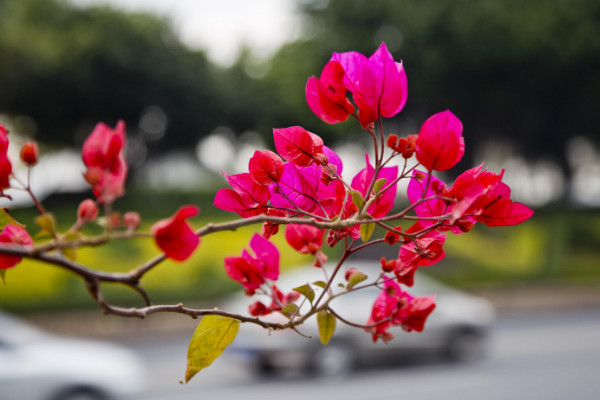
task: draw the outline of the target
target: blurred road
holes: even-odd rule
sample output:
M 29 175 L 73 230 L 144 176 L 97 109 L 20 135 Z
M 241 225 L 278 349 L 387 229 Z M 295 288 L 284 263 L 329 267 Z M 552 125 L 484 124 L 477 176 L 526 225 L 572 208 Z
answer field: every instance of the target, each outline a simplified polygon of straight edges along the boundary
M 183 400 L 203 398 L 222 399 L 242 398 L 246 400 L 272 398 L 283 398 L 287 400 L 324 398 L 349 400 L 375 397 L 379 400 L 394 399 L 431 400 L 471 399 L 484 400 L 525 399 L 529 400 L 598 399 L 600 395 L 600 309 L 581 309 L 551 313 L 500 316 L 493 330 L 489 357 L 482 361 L 467 363 L 419 363 L 415 365 L 402 365 L 391 368 L 361 370 L 350 377 L 331 382 L 322 381 L 314 378 L 286 377 L 279 379 L 259 379 L 234 357 L 225 354 L 206 370 L 200 372 L 187 386 L 179 383 L 184 375 L 188 337 L 134 340 L 127 340 L 126 344 L 140 353 L 148 368 L 147 392 L 139 400 Z

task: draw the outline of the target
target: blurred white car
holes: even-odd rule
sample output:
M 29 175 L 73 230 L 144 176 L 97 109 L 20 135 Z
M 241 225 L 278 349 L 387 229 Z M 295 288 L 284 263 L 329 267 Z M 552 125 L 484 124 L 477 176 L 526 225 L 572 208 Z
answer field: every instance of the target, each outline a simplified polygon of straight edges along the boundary
M 290 330 L 270 332 L 252 324 L 242 324 L 240 332 L 232 345 L 233 351 L 251 361 L 257 370 L 266 373 L 289 369 L 329 376 L 346 374 L 359 365 L 391 361 L 398 357 L 436 353 L 452 360 L 463 361 L 481 358 L 485 353 L 489 327 L 494 320 L 495 311 L 489 302 L 449 287 L 421 273 L 416 273 L 414 286 L 405 289 L 414 296 L 437 295 L 436 308 L 428 318 L 424 331 L 407 333 L 398 327 L 389 329 L 396 337 L 387 344 L 380 341 L 373 343 L 371 334 L 359 328 L 349 326 L 337 321 L 337 327 L 333 337 L 327 346 L 322 346 L 318 337 L 318 330 L 314 316 L 297 330 L 310 339 Z M 367 323 L 373 303 L 381 289 L 371 287 L 339 297 L 331 302 L 331 308 L 346 320 L 363 325 Z M 310 265 L 281 276 L 276 285 L 285 293 L 301 285 L 323 279 L 323 271 Z M 225 310 L 247 313 L 247 306 L 258 299 L 237 296 Z M 367 262 L 347 265 L 347 269 L 354 266 L 374 279 L 380 272 L 380 265 Z M 286 318 L 277 312 L 264 318 L 273 321 L 285 322 Z
M 143 369 L 140 360 L 130 351 L 112 344 L 101 342 L 62 338 L 44 332 L 15 317 L 0 311 L 0 399 L 5 400 L 111 400 L 131 398 L 138 395 L 142 392 Z

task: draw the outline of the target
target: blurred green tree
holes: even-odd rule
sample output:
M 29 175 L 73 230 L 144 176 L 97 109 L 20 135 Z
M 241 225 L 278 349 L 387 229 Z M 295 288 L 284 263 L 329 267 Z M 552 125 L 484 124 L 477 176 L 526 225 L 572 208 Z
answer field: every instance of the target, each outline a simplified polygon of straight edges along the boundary
M 0 111 L 15 115 L 28 115 L 36 121 L 38 140 L 60 144 L 80 143 L 98 120 L 113 124 L 119 119 L 125 119 L 131 131 L 135 129 L 144 110 L 151 106 L 159 107 L 168 118 L 168 140 L 162 140 L 160 148 L 183 147 L 196 142 L 198 138 L 224 119 L 216 95 L 211 66 L 201 52 L 188 50 L 176 37 L 167 20 L 148 14 L 128 14 L 103 7 L 78 8 L 59 0 L 0 0 L 0 52 L 2 59 L 0 66 Z
M 295 77 L 320 74 L 320 67 L 333 51 L 358 51 L 368 55 L 384 40 L 396 58 L 404 60 L 409 82 L 409 97 L 406 109 L 398 118 L 399 128 L 418 129 L 422 121 L 431 114 L 450 107 L 464 122 L 466 140 L 473 149 L 492 139 L 512 142 L 516 151 L 530 158 L 542 157 L 552 159 L 568 172 L 565 150 L 567 139 L 578 136 L 587 136 L 599 140 L 600 112 L 596 98 L 600 88 L 600 3 L 594 0 L 482 0 L 476 1 L 410 0 L 378 2 L 362 0 L 302 0 L 297 3 L 305 16 L 307 37 L 284 47 L 269 61 L 270 69 L 262 80 L 272 93 L 271 106 L 263 111 L 270 114 L 261 118 L 276 126 L 302 123 L 323 135 L 339 135 L 340 127 L 323 128 L 323 124 L 311 115 L 301 96 L 290 97 L 289 93 L 299 93 L 306 81 L 297 81 Z

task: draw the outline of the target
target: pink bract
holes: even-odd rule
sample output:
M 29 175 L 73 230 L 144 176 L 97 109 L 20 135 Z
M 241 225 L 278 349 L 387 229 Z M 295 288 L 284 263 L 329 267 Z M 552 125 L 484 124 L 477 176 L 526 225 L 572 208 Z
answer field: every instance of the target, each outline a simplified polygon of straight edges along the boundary
M 0 243 L 27 246 L 33 245 L 33 241 L 28 232 L 24 229 L 16 225 L 6 224 L 0 234 Z M 19 263 L 22 260 L 21 256 L 5 254 L 0 254 L 0 269 L 8 269 L 13 267 Z
M 442 112 L 435 114 L 426 120 L 421 127 L 416 143 L 416 158 L 426 169 L 442 171 L 447 170 L 451 168 L 458 163 L 464 154 L 465 149 L 464 140 L 462 136 L 462 124 L 458 118 L 447 110 Z
M 337 179 L 325 184 L 321 179 L 321 167 L 315 164 L 305 167 L 299 167 L 291 163 L 286 163 L 279 184 L 270 186 L 271 194 L 271 203 L 276 207 L 291 209 L 299 208 L 304 211 L 322 216 L 333 216 L 340 213 L 345 195 L 345 189 L 343 183 Z M 322 152 L 328 159 L 331 164 L 335 166 L 339 174 L 343 168 L 340 158 L 329 148 L 322 146 Z
M 82 153 L 82 158 L 84 163 L 88 169 L 84 175 L 86 179 L 93 189 L 94 194 L 100 203 L 109 203 L 113 201 L 124 194 L 124 186 L 128 168 L 124 156 L 124 148 L 126 140 L 125 131 L 125 123 L 119 120 L 114 130 L 103 123 L 98 123 L 90 135 L 83 144 Z
M 322 248 L 324 231 L 316 227 L 303 224 L 290 224 L 286 226 L 285 235 L 287 242 L 297 251 L 304 254 L 317 254 L 315 253 Z
M 341 65 L 345 72 L 344 81 L 345 86 L 353 95 L 354 101 L 359 109 L 359 118 L 364 128 L 376 120 L 380 116 L 389 118 L 399 113 L 405 105 L 407 98 L 407 81 L 405 72 L 401 62 L 396 62 L 383 42 L 370 58 L 356 52 L 334 53 L 331 60 L 336 61 Z
M 273 134 L 275 146 L 277 151 L 281 157 L 287 161 L 300 167 L 310 166 L 314 161 L 317 154 L 322 153 L 323 141 L 316 135 L 312 134 L 301 127 L 296 126 L 285 128 L 273 129 Z
M 214 201 L 215 206 L 226 211 L 236 212 L 241 216 L 245 218 L 261 214 L 266 211 L 266 205 L 270 197 L 269 189 L 265 186 L 259 184 L 253 179 L 249 173 L 244 173 L 233 175 L 228 175 L 223 172 L 225 178 L 233 189 L 222 188 L 216 193 Z
M 0 194 L 3 189 L 10 187 L 9 180 L 10 176 L 12 172 L 12 165 L 8 158 L 8 145 L 9 147 L 8 130 L 3 126 L 5 125 L 0 124 Z
M 254 156 L 249 161 L 249 173 L 253 180 L 260 185 L 267 186 L 280 180 L 283 170 L 284 163 L 278 155 L 268 150 L 262 151 L 255 151 Z
M 373 334 L 373 342 L 381 338 L 385 343 L 394 338 L 392 334 L 388 332 L 389 326 L 400 326 L 407 331 L 422 331 L 427 318 L 435 307 L 435 296 L 430 296 L 414 297 L 408 293 L 403 291 L 399 285 L 393 279 L 387 279 L 384 284 L 384 288 L 374 302 L 370 318 L 366 325 L 375 325 L 367 330 Z
M 173 217 L 156 222 L 151 229 L 154 236 L 155 244 L 164 252 L 165 256 L 177 261 L 183 261 L 189 258 L 200 242 L 200 238 L 193 230 L 186 220 L 198 214 L 198 208 L 194 206 L 183 206 L 177 211 Z
M 329 61 L 323 70 L 319 79 L 313 76 L 308 81 L 305 90 L 307 102 L 312 111 L 325 122 L 330 123 L 335 123 L 345 121 L 354 110 L 354 106 L 349 101 L 346 96 L 346 89 L 344 85 L 344 71 L 342 66 L 336 61 Z
M 363 197 L 365 196 L 372 180 L 387 179 L 382 189 L 383 193 L 372 203 L 368 209 L 368 214 L 375 218 L 379 218 L 388 214 L 393 207 L 397 191 L 397 182 L 395 182 L 398 174 L 398 166 L 389 167 L 385 167 L 380 170 L 376 178 L 374 178 L 375 170 L 370 162 L 368 154 L 365 154 L 366 167 L 357 173 L 352 180 L 351 187 L 360 192 Z
M 273 280 L 277 280 L 279 275 L 279 251 L 271 242 L 258 234 L 254 234 L 250 242 L 250 247 L 254 252 L 254 256 L 244 249 L 241 257 L 237 256 L 226 257 L 224 261 L 226 274 L 232 279 L 242 284 L 245 289 L 252 291 L 257 289 L 264 283 L 266 279 Z

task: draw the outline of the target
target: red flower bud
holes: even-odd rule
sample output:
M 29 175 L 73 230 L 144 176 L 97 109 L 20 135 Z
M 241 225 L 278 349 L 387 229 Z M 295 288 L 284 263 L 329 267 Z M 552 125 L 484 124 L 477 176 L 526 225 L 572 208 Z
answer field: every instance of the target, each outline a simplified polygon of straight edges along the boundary
M 115 229 L 120 227 L 121 223 L 121 215 L 119 212 L 115 211 L 108 217 L 107 224 L 111 229 Z
M 387 146 L 393 149 L 394 148 L 395 148 L 398 138 L 399 137 L 395 134 L 390 134 L 387 139 Z
M 28 141 L 22 147 L 20 153 L 20 158 L 26 165 L 31 166 L 35 165 L 38 161 L 39 151 L 37 143 Z
M 131 212 L 126 212 L 123 217 L 123 222 L 127 229 L 132 231 L 138 228 L 141 222 L 141 217 L 139 213 L 130 211 Z
M 98 209 L 96 203 L 90 199 L 86 199 L 81 202 L 78 208 L 78 219 L 84 222 L 90 222 L 96 219 L 98 215 Z
M 264 315 L 269 314 L 269 310 L 267 308 L 262 302 L 258 301 L 254 302 L 256 303 L 251 304 L 248 308 L 250 314 L 254 316 L 260 316 Z
M 350 268 L 346 270 L 345 275 L 345 280 L 348 281 L 349 281 L 350 277 L 355 273 L 359 271 L 355 268 Z
M 328 158 L 325 154 L 321 153 L 317 153 L 314 157 L 314 161 L 319 165 L 325 166 L 328 162 Z
M 394 271 L 396 264 L 396 259 L 387 261 L 384 256 L 383 258 L 382 256 L 381 261 L 382 271 L 388 273 Z

